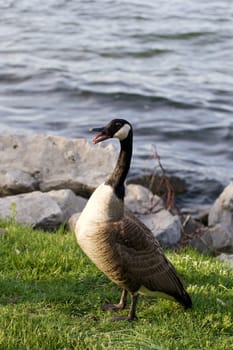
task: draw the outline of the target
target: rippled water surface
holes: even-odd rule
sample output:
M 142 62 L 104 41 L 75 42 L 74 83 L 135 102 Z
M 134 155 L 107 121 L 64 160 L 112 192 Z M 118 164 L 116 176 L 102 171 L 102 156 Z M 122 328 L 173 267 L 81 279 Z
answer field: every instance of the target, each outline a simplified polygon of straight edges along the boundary
M 188 205 L 211 202 L 218 191 L 233 178 L 233 17 L 233 2 L 229 0 L 146 0 L 104 1 L 54 0 L 4 0 L 0 4 L 0 133 L 41 133 L 63 135 L 69 137 L 91 137 L 87 130 L 93 126 L 100 126 L 114 117 L 124 117 L 133 123 L 135 131 L 134 159 L 131 173 L 143 173 L 148 164 L 147 157 L 154 152 L 151 145 L 156 145 L 164 166 L 169 172 L 186 179 L 191 186 L 186 201 Z

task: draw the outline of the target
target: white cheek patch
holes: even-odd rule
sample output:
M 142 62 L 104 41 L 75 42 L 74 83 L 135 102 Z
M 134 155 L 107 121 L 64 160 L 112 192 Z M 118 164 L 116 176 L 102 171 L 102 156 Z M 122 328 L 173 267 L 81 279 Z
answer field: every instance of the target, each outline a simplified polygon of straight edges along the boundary
M 117 138 L 122 141 L 122 140 L 126 139 L 128 135 L 131 128 L 129 124 L 125 124 L 112 136 L 115 138 Z

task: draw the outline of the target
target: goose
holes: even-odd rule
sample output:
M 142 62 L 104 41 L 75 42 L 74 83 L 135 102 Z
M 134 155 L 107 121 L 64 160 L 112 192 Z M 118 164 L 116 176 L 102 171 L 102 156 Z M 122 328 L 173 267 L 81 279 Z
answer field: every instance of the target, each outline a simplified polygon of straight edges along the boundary
M 124 183 L 130 167 L 133 143 L 133 132 L 132 125 L 124 119 L 114 119 L 104 127 L 90 129 L 98 134 L 92 139 L 95 144 L 111 138 L 117 138 L 120 142 L 120 153 L 114 170 L 104 183 L 98 186 L 89 199 L 76 224 L 75 233 L 79 246 L 94 264 L 111 280 L 122 288 L 122 294 L 118 304 L 106 304 L 102 310 L 119 311 L 126 307 L 128 294 L 130 295 L 131 301 L 128 315 L 112 318 L 112 321 L 124 320 L 133 321 L 136 317 L 136 307 L 139 294 L 155 297 L 165 297 L 181 304 L 186 309 L 192 307 L 192 302 L 175 268 L 165 255 L 159 243 L 150 230 L 130 212 L 124 206 L 125 187 Z

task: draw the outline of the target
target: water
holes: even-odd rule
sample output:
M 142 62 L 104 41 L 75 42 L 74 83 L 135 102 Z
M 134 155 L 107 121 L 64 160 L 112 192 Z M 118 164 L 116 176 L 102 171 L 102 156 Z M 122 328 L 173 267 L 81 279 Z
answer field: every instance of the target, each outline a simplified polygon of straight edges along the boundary
M 153 167 L 154 162 L 148 162 L 148 157 L 152 152 L 155 144 L 164 166 L 170 174 L 175 174 L 187 180 L 190 192 L 182 199 L 184 205 L 194 205 L 210 203 L 221 189 L 233 178 L 233 149 L 232 145 L 233 129 L 233 2 L 229 0 L 147 0 L 143 1 L 135 0 L 91 0 L 87 1 L 71 0 L 1 0 L 0 8 L 0 134 L 13 133 L 41 133 L 91 138 L 87 130 L 93 126 L 100 126 L 115 117 L 125 118 L 132 122 L 135 132 L 134 157 L 131 174 L 143 173 L 146 167 Z

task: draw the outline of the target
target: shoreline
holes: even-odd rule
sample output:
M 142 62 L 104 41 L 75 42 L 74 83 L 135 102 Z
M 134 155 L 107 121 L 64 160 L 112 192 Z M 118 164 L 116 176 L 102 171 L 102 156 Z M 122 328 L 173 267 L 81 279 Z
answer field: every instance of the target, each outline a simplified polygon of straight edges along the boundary
M 12 214 L 12 201 L 17 203 L 18 216 L 22 221 L 38 227 L 56 227 L 69 221 L 71 215 L 81 210 L 86 200 L 97 186 L 105 180 L 114 167 L 118 156 L 114 147 L 111 143 L 95 145 L 84 139 L 69 139 L 64 137 L 43 135 L 17 136 L 11 135 L 9 136 L 0 136 L 1 147 L 0 152 L 1 163 L 0 168 L 0 215 L 4 218 Z M 177 204 L 177 197 L 179 203 L 179 196 L 187 196 L 188 190 L 187 183 L 178 177 L 168 175 L 160 162 L 160 168 L 155 169 L 162 171 L 159 179 L 156 173 L 140 177 L 129 177 L 127 183 L 129 188 L 134 189 L 132 204 L 141 203 L 141 207 L 148 208 L 144 213 L 132 206 L 131 210 L 139 215 L 141 220 L 154 229 L 154 235 L 161 235 L 161 242 L 175 247 L 182 238 L 181 244 L 190 243 L 200 250 L 214 254 L 218 252 L 233 252 L 233 230 L 231 226 L 232 214 L 220 206 L 216 209 L 220 218 L 228 216 L 229 227 L 219 219 L 209 223 L 209 216 L 219 197 L 217 196 L 209 205 L 181 207 Z M 156 208 L 148 206 L 152 198 L 162 198 L 164 215 L 158 215 Z M 231 183 L 222 193 L 228 188 L 227 199 L 231 204 Z M 174 196 L 170 197 L 170 203 L 165 202 L 167 191 Z M 158 222 L 164 228 L 160 233 Z M 24 216 L 24 212 L 33 214 L 29 220 L 29 214 Z M 212 227 L 219 227 L 213 232 Z M 161 179 L 166 181 L 162 184 Z M 191 218 L 187 222 L 187 217 Z

